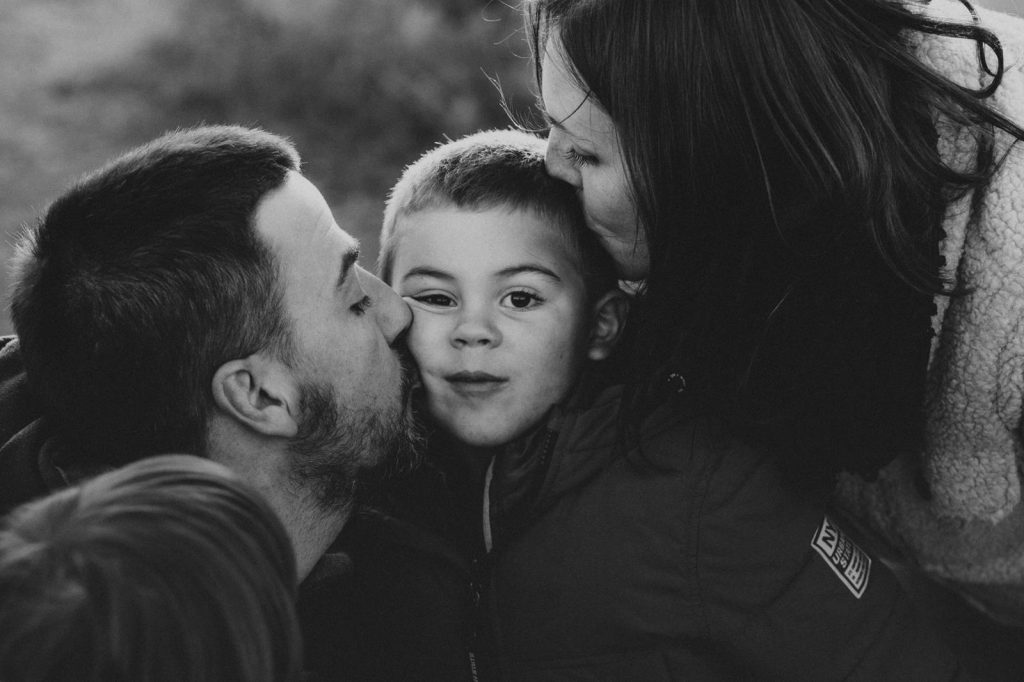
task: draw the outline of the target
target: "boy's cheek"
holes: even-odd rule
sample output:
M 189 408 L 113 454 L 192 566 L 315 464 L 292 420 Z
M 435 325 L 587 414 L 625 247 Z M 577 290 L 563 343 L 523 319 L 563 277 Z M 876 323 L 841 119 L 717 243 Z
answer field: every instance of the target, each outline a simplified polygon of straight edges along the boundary
M 430 366 L 432 354 L 436 355 L 438 351 L 446 347 L 447 337 L 442 324 L 439 324 L 438 317 L 413 306 L 413 320 L 407 338 L 407 345 L 422 372 Z

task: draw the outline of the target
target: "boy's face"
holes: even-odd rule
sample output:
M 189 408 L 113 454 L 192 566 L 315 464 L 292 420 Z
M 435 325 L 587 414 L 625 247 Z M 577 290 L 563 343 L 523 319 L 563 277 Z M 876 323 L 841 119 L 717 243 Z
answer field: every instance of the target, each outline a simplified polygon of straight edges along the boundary
M 402 218 L 398 226 L 401 236 L 396 248 L 392 284 L 411 305 L 414 317 L 408 344 L 419 365 L 431 417 L 462 441 L 473 446 L 497 446 L 513 440 L 535 425 L 552 405 L 565 398 L 586 357 L 592 319 L 577 257 L 563 236 L 561 228 L 532 211 L 500 207 L 476 211 L 447 207 L 421 211 Z

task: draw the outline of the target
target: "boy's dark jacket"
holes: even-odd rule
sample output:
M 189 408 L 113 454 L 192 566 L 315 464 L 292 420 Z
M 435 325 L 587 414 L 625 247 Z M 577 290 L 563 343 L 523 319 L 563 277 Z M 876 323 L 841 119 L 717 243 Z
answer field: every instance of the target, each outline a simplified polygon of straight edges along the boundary
M 640 437 L 645 467 L 622 455 L 616 435 L 621 389 L 584 386 L 566 408 L 554 408 L 545 427 L 496 456 L 488 496 L 493 550 L 483 548 L 483 485 L 450 442 L 434 441 L 430 465 L 395 485 L 382 510 L 356 518 L 343 533 L 340 544 L 354 560 L 352 617 L 365 679 L 396 680 L 822 680 L 944 680 L 958 677 L 958 664 L 920 622 L 887 567 L 873 560 L 862 595 L 844 582 L 812 544 L 826 518 L 825 509 L 802 502 L 786 490 L 768 459 L 734 443 L 718 439 L 703 422 L 682 420 L 671 403 L 646 420 Z M 865 558 L 840 531 L 838 547 L 856 560 Z

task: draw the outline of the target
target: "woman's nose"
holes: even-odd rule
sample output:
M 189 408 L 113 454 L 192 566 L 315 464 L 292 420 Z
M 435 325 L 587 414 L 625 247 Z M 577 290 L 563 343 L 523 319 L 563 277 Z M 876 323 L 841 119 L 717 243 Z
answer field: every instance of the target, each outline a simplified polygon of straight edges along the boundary
M 561 143 L 557 129 L 553 129 L 549 134 L 545 157 L 545 165 L 548 173 L 552 176 L 570 184 L 579 189 L 581 188 L 581 179 L 579 171 L 569 160 L 559 147 Z

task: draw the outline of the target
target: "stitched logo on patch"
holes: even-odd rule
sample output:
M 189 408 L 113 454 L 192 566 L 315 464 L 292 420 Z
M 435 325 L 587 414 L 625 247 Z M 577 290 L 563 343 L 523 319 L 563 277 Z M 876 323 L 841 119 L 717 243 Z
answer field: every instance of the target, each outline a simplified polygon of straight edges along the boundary
M 827 515 L 817 530 L 811 543 L 813 547 L 858 600 L 863 594 L 868 583 L 871 566 L 871 558 L 845 534 Z

